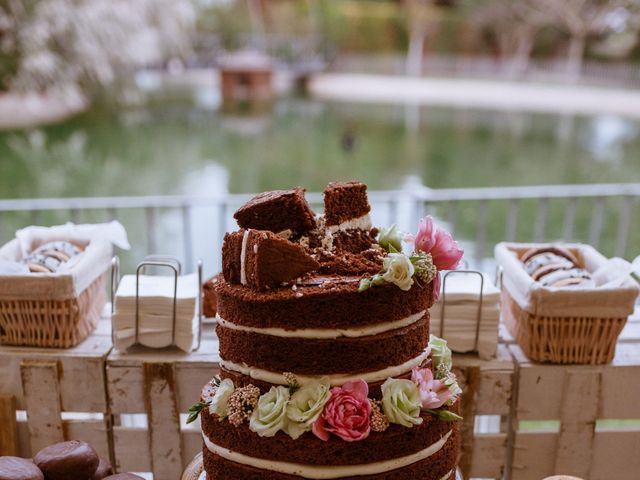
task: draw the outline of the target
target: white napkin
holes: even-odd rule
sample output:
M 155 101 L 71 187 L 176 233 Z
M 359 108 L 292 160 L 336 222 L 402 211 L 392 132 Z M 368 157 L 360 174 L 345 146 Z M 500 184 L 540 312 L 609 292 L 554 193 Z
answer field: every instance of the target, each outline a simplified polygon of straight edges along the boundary
M 146 347 L 159 348 L 170 346 L 172 342 L 173 328 L 174 276 L 140 275 L 139 282 L 138 342 Z M 178 276 L 175 310 L 175 345 L 187 353 L 191 350 L 198 333 L 198 274 Z M 115 298 L 115 312 L 112 318 L 116 349 L 123 350 L 135 343 L 136 307 L 136 275 L 125 275 L 118 286 Z
M 480 279 L 477 274 L 457 273 L 448 276 L 446 282 L 446 306 L 444 312 L 444 336 L 452 350 L 456 352 L 469 352 L 474 349 L 480 293 Z M 480 325 L 478 341 L 478 351 L 480 358 L 487 359 L 495 355 L 498 342 L 498 334 L 500 293 L 487 274 L 483 274 L 484 282 Z M 443 296 L 441 292 L 439 298 L 431 309 L 431 331 L 436 335 L 440 334 Z

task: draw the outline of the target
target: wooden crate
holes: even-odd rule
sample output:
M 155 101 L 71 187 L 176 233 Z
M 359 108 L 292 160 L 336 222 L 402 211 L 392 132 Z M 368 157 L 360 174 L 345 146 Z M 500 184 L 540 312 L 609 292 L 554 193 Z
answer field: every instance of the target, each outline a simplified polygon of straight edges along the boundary
M 462 430 L 463 434 L 461 455 L 459 466 L 464 478 L 502 479 L 507 467 L 506 463 L 510 426 L 509 422 L 512 405 L 514 366 L 511 354 L 505 346 L 499 344 L 495 360 L 479 360 L 476 355 L 454 354 L 453 365 L 463 391 L 462 402 Z
M 29 458 L 42 448 L 53 443 L 74 439 L 84 440 L 92 444 L 101 456 L 110 458 L 110 419 L 107 408 L 104 369 L 104 364 L 111 347 L 109 322 L 101 320 L 95 332 L 80 344 L 70 349 L 58 349 L 0 346 L 0 420 L 3 432 L 0 438 L 0 454 L 13 454 Z
M 636 480 L 640 469 L 640 360 L 640 316 L 637 312 L 629 321 L 620 336 L 613 362 L 607 365 L 596 366 L 564 365 L 544 365 L 531 362 L 514 342 L 508 347 L 517 361 L 516 374 L 518 381 L 517 403 L 514 414 L 514 441 L 511 480 L 536 480 L 554 474 L 568 474 L 591 480 Z M 505 337 L 509 343 L 512 339 Z
M 124 353 L 112 351 L 107 360 L 106 371 L 110 410 L 113 416 L 114 460 L 119 471 L 152 472 L 155 480 L 174 480 L 179 478 L 183 470 L 202 448 L 202 440 L 198 421 L 186 426 L 185 419 L 189 406 L 198 401 L 202 386 L 218 373 L 218 344 L 212 324 L 205 324 L 201 348 L 197 352 L 186 353 L 174 348 L 157 350 L 134 347 Z

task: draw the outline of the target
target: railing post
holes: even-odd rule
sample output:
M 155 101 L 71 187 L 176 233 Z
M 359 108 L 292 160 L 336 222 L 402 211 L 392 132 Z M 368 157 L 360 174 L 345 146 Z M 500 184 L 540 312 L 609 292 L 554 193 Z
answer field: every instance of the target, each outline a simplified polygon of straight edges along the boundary
M 623 204 L 620 213 L 615 252 L 615 256 L 624 257 L 629 234 L 634 202 L 634 198 L 630 196 L 626 196 L 622 198 Z
M 154 207 L 149 206 L 145 208 L 145 212 L 147 231 L 147 254 L 151 254 L 158 253 L 156 250 L 156 238 L 155 234 L 156 220 L 155 211 Z
M 546 228 L 546 223 L 548 202 L 548 198 L 540 198 L 538 202 L 538 206 L 537 217 L 535 228 L 534 238 L 536 242 L 540 242 L 544 241 Z
M 192 237 L 191 226 L 191 208 L 189 204 L 184 204 L 181 208 L 181 214 L 183 235 L 182 236 L 185 259 L 185 263 L 188 272 L 193 271 L 194 262 Z
M 603 224 L 604 208 L 604 198 L 599 196 L 596 200 L 591 219 L 591 225 L 589 237 L 589 242 L 593 247 L 597 249 L 600 241 L 601 232 Z
M 520 202 L 516 199 L 511 202 L 509 206 L 509 211 L 508 213 L 506 230 L 505 234 L 507 241 L 513 242 L 516 238 L 518 221 L 519 208 Z
M 565 212 L 563 230 L 563 240 L 566 242 L 572 241 L 573 237 L 577 204 L 577 199 L 573 197 L 569 199 L 565 208 Z

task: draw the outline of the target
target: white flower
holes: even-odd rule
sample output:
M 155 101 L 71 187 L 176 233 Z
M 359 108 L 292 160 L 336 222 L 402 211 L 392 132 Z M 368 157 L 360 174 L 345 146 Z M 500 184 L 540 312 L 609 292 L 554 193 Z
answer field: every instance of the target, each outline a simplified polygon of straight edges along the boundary
M 229 379 L 224 379 L 217 388 L 209 406 L 209 412 L 218 416 L 220 421 L 227 417 L 227 408 L 229 400 L 235 389 L 233 381 Z
M 448 372 L 452 367 L 452 354 L 451 349 L 447 346 L 447 341 L 432 334 L 431 333 L 429 341 L 429 346 L 431 350 L 431 354 L 435 369 L 438 370 L 441 364 Z
M 396 284 L 401 289 L 406 291 L 410 289 L 413 283 L 413 276 L 415 269 L 409 258 L 401 253 L 390 253 L 384 258 L 383 265 L 385 272 L 382 277 L 385 281 Z
M 273 387 L 266 393 L 259 398 L 258 403 L 252 414 L 249 426 L 250 430 L 262 437 L 272 437 L 280 430 L 284 429 L 286 424 L 286 408 L 290 398 L 289 388 L 284 386 Z
M 388 228 L 382 228 L 378 236 L 378 244 L 384 248 L 388 251 L 402 252 L 402 247 L 401 234 L 396 225 L 395 224 Z
M 383 396 L 382 401 L 383 409 L 386 416 L 390 422 L 402 425 L 406 427 L 410 427 L 421 424 L 423 420 L 420 415 L 421 407 L 421 402 L 420 393 L 417 385 L 411 381 L 406 379 L 398 379 L 388 378 L 381 387 Z
M 317 382 L 313 382 L 306 385 L 297 390 L 291 397 L 288 405 L 286 409 L 286 414 L 288 421 L 285 430 L 291 438 L 296 439 L 305 432 L 310 431 L 313 424 L 322 412 L 325 405 L 331 396 L 330 389 L 330 385 L 328 379 L 324 378 Z

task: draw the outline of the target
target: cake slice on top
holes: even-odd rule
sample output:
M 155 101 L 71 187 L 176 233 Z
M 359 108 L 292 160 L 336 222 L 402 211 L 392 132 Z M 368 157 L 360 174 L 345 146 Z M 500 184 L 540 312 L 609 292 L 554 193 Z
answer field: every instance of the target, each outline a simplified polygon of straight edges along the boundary
M 366 216 L 370 211 L 370 207 L 367 194 L 367 185 L 361 182 L 354 181 L 342 182 L 335 181 L 328 184 L 324 191 L 324 204 L 325 210 L 324 215 L 327 226 L 339 225 L 350 220 L 354 220 Z
M 227 234 L 226 233 L 222 253 L 223 273 L 225 280 L 232 283 L 239 283 L 259 290 L 263 290 L 279 286 L 283 283 L 297 278 L 311 271 L 317 270 L 320 265 L 316 260 L 307 253 L 303 247 L 266 230 L 253 230 L 247 229 Z
M 260 230 L 268 230 L 275 233 L 287 232 L 291 235 L 301 234 L 313 230 L 316 226 L 315 216 L 304 196 L 304 188 L 298 187 L 291 190 L 279 190 L 261 193 L 255 196 L 235 212 L 234 217 L 241 228 L 248 228 Z

